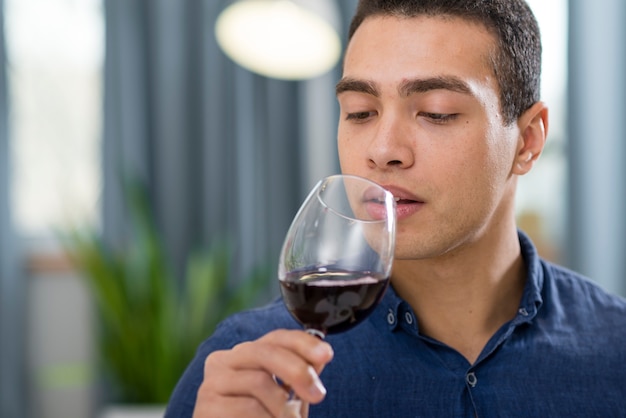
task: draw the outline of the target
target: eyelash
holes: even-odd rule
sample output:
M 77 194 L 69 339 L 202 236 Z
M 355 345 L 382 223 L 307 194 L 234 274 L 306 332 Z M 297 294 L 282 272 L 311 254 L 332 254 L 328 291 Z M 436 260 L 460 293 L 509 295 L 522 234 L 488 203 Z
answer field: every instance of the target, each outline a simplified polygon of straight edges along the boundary
M 421 112 L 417 115 L 427 119 L 431 122 L 435 124 L 445 124 L 450 122 L 456 119 L 460 114 L 446 114 L 425 112 Z M 346 120 L 352 121 L 356 123 L 362 123 L 368 120 L 368 119 L 377 112 L 369 111 L 364 111 L 362 112 L 348 113 L 346 116 Z
M 458 117 L 458 114 L 445 114 L 435 113 L 421 112 L 417 115 L 424 117 L 428 119 L 433 123 L 438 124 L 444 124 L 450 122 L 454 120 Z
M 372 116 L 375 112 L 369 111 L 364 111 L 362 112 L 348 113 L 346 116 L 346 120 L 351 120 L 357 123 L 366 121 L 368 118 Z

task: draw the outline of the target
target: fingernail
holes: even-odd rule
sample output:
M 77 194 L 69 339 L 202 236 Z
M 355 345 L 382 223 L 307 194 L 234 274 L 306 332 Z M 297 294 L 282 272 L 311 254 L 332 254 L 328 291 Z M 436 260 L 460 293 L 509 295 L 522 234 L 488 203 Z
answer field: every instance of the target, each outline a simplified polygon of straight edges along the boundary
M 309 393 L 316 398 L 320 398 L 326 396 L 326 389 L 319 378 L 315 370 L 312 366 L 309 366 L 308 371 L 311 376 L 313 380 L 313 384 L 309 388 Z

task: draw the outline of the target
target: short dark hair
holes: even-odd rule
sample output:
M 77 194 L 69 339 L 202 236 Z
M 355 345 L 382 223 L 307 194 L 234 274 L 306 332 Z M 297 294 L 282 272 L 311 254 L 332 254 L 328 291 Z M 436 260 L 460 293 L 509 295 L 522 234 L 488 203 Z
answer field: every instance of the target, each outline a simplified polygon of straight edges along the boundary
M 509 125 L 515 122 L 520 115 L 540 99 L 541 54 L 542 50 L 540 32 L 536 19 L 527 3 L 523 0 L 360 0 L 349 28 L 348 41 L 366 18 L 372 16 L 388 16 L 407 17 L 428 16 L 457 17 L 481 24 L 497 37 L 496 51 L 490 59 L 493 70 L 500 89 L 500 104 L 505 123 Z

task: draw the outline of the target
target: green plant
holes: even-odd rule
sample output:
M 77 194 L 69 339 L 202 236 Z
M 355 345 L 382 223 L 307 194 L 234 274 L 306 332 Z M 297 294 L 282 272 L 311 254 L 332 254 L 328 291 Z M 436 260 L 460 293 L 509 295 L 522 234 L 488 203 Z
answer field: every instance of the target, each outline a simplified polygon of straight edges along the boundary
M 207 251 L 199 251 L 189 257 L 185 277 L 179 280 L 173 277 L 165 260 L 164 251 L 145 200 L 136 190 L 129 199 L 134 230 L 126 249 L 116 250 L 107 246 L 98 233 L 72 231 L 64 242 L 69 255 L 86 280 L 95 301 L 99 322 L 99 349 L 102 368 L 111 384 L 114 400 L 124 403 L 166 403 L 176 383 L 194 354 L 197 347 L 213 330 L 219 321 L 229 314 L 259 303 L 258 295 L 265 293 L 269 284 L 268 269 L 257 268 L 241 285 L 234 287 L 228 283 L 230 252 L 226 244 L 217 244 Z

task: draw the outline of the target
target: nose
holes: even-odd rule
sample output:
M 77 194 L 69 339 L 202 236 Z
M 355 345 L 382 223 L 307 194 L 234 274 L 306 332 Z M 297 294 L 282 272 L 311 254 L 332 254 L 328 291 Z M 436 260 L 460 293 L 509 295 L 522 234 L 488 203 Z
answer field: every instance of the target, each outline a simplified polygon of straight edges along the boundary
M 373 168 L 385 169 L 398 168 L 407 168 L 412 166 L 415 160 L 414 149 L 414 144 L 410 127 L 398 119 L 390 117 L 386 119 L 381 118 L 377 131 L 368 146 L 368 163 Z

